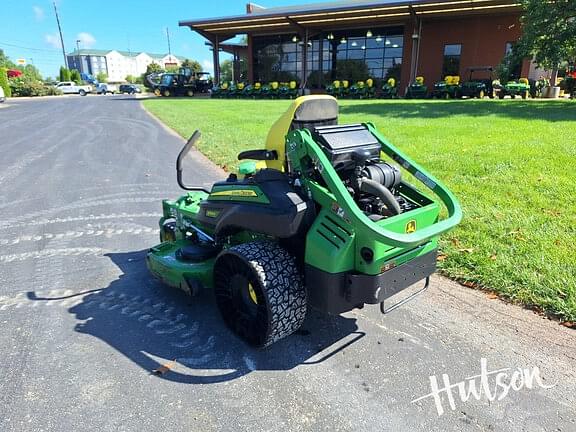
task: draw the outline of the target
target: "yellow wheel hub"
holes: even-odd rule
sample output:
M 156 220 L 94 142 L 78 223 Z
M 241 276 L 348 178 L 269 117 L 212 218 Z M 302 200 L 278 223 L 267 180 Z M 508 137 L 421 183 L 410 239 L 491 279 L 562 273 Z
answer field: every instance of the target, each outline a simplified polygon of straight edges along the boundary
M 252 285 L 249 282 L 248 287 L 249 295 L 254 304 L 258 304 L 257 296 L 255 291 Z

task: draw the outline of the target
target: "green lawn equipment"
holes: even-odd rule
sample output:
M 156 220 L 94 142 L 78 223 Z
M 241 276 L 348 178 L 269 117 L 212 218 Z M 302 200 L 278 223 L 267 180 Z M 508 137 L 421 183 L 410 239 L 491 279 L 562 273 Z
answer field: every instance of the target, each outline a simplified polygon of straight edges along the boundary
M 495 80 L 494 87 L 495 92 L 499 99 L 504 99 L 504 97 L 508 95 L 513 99 L 517 96 L 523 97 L 521 99 L 526 99 L 530 96 L 531 90 L 530 84 L 526 78 L 522 78 L 517 81 L 510 81 L 503 85 L 496 81 Z
M 424 85 L 424 77 L 417 77 L 413 83 L 409 85 L 406 91 L 405 98 L 408 99 L 423 99 L 427 97 L 428 93 L 428 89 L 426 85 Z
M 396 83 L 396 80 L 393 78 L 389 78 L 383 86 L 380 93 L 380 98 L 385 99 L 394 99 L 398 97 L 398 91 Z
M 362 99 L 368 99 L 373 98 L 375 94 L 374 82 L 372 79 L 368 79 L 365 81 L 359 81 L 355 84 L 350 87 L 349 95 L 351 98 Z
M 252 345 L 265 347 L 297 330 L 303 324 L 308 306 L 336 315 L 369 304 L 380 304 L 382 312 L 388 312 L 411 299 L 428 287 L 430 275 L 436 270 L 438 236 L 458 224 L 462 216 L 459 204 L 450 191 L 381 135 L 371 123 L 338 125 L 338 103 L 332 96 L 307 96 L 296 99 L 287 111 L 271 128 L 264 149 L 239 153 L 240 172 L 214 184 L 210 191 L 185 185 L 182 180 L 183 159 L 201 136 L 196 130 L 179 155 L 177 161 L 177 181 L 188 193 L 176 200 L 163 200 L 163 216 L 159 222 L 161 243 L 149 250 L 146 260 L 150 272 L 165 283 L 195 296 L 202 288 L 212 288 L 223 320 L 239 336 Z M 402 171 L 394 162 L 401 166 L 438 197 L 447 209 L 448 218 L 440 220 L 440 203 L 402 179 Z M 424 279 L 423 287 L 391 305 L 383 305 L 391 296 Z
M 298 91 L 299 91 L 297 82 L 295 81 L 291 81 L 287 83 L 281 83 L 278 94 L 279 98 L 284 99 L 294 99 L 298 97 Z
M 432 91 L 430 95 L 432 98 L 443 99 L 455 99 L 460 98 L 460 89 L 461 89 L 459 76 L 446 76 L 444 80 L 439 82 L 435 83 Z
M 494 80 L 494 71 L 492 67 L 468 67 L 469 75 L 469 79 L 461 85 L 460 93 L 462 97 L 474 98 L 478 98 L 482 99 L 486 96 L 493 98 L 494 94 L 493 82 Z
M 280 87 L 279 82 L 273 81 L 275 82 L 271 82 L 266 85 L 262 86 L 261 93 L 261 97 L 267 99 L 278 99 L 279 95 L 279 89 Z
M 214 86 L 211 91 L 211 97 L 214 98 L 227 98 L 230 92 L 230 83 L 226 82 L 222 82 L 219 86 Z

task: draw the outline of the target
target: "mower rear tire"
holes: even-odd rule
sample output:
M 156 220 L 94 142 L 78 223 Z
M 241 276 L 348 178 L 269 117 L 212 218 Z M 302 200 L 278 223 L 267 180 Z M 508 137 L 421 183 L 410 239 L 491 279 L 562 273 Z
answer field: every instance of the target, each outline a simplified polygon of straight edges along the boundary
M 162 92 L 162 96 L 166 97 L 170 97 L 172 95 L 170 90 L 166 89 Z
M 290 253 L 272 241 L 257 241 L 234 246 L 224 251 L 218 256 L 214 268 L 214 286 L 217 305 L 226 324 L 230 329 L 249 344 L 261 348 L 266 347 L 298 330 L 304 321 L 307 309 L 307 295 L 303 280 L 295 260 Z

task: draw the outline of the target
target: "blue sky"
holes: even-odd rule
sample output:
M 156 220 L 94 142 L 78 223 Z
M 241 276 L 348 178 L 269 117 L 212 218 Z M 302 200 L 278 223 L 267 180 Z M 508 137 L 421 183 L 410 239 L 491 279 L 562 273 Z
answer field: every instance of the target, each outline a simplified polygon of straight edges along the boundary
M 178 27 L 178 20 L 244 14 L 247 0 L 192 0 L 166 2 L 157 0 L 127 0 L 90 2 L 75 0 L 57 0 L 66 52 L 74 51 L 77 39 L 81 39 L 80 48 L 111 49 L 167 53 L 166 26 L 170 29 L 172 53 L 197 60 L 211 69 L 212 55 L 205 45 L 202 37 L 186 28 Z M 38 67 L 43 75 L 54 77 L 63 62 L 57 25 L 51 0 L 2 0 L 2 23 L 0 27 L 0 48 L 14 60 L 22 58 Z M 255 2 L 265 7 L 282 6 L 307 3 L 303 0 L 262 0 Z

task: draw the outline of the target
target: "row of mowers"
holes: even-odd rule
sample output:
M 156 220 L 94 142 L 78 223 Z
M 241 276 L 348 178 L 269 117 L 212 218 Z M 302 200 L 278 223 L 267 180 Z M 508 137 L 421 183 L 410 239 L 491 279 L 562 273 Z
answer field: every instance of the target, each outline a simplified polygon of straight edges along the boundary
M 224 82 L 218 86 L 213 87 L 211 91 L 211 97 L 223 99 L 226 98 L 241 99 L 295 99 L 298 95 L 299 88 L 296 81 L 288 82 L 272 82 L 268 84 L 263 84 L 259 82 L 252 84 L 248 84 L 241 82 Z
M 364 81 L 359 81 L 352 85 L 351 86 L 348 80 L 336 80 L 330 85 L 326 87 L 327 94 L 339 98 L 362 99 L 380 98 L 389 99 L 398 97 L 398 90 L 396 84 L 396 80 L 393 78 L 389 78 L 379 90 L 376 86 L 373 79 L 370 78 Z
M 513 99 L 519 97 L 525 99 L 531 96 L 535 97 L 537 93 L 537 83 L 532 87 L 527 78 L 522 78 L 516 81 L 509 81 L 503 84 L 498 80 L 493 78 L 493 67 L 476 67 L 468 69 L 469 77 L 466 82 L 460 83 L 460 76 L 446 76 L 444 80 L 434 84 L 432 91 L 428 95 L 428 89 L 424 82 L 423 77 L 417 77 L 414 83 L 409 86 L 406 94 L 406 98 L 426 98 L 445 99 L 476 98 L 482 99 L 486 97 L 504 99 L 507 95 Z M 478 78 L 479 74 L 484 76 L 484 78 Z

